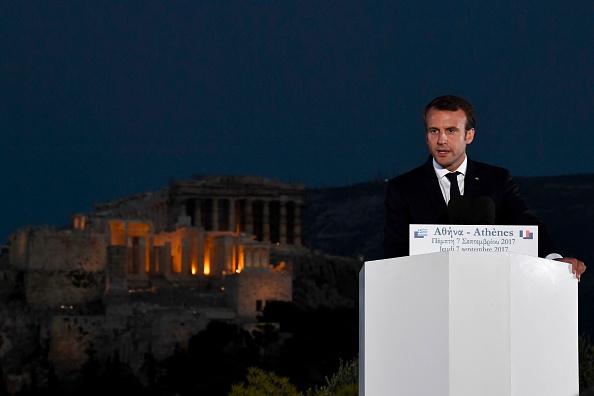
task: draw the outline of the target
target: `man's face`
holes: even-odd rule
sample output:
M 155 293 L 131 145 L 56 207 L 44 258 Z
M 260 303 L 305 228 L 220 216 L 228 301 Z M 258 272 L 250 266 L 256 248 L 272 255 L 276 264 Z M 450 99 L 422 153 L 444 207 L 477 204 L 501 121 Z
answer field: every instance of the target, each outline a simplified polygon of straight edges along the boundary
M 438 110 L 432 107 L 428 112 L 426 118 L 426 141 L 430 152 L 434 159 L 443 167 L 451 171 L 455 171 L 459 167 L 466 157 L 465 151 L 466 145 L 471 143 L 474 137 L 474 128 L 465 132 L 466 115 L 462 109 L 456 111 Z

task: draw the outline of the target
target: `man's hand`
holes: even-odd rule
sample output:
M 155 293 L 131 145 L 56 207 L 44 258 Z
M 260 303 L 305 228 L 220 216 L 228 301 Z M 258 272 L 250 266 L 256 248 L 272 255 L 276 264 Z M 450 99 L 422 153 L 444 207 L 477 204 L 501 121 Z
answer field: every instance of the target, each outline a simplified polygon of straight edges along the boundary
M 561 258 L 557 258 L 553 260 L 564 262 L 572 265 L 572 272 L 576 277 L 579 283 L 582 274 L 586 269 L 584 262 L 576 258 L 570 257 L 565 257 Z

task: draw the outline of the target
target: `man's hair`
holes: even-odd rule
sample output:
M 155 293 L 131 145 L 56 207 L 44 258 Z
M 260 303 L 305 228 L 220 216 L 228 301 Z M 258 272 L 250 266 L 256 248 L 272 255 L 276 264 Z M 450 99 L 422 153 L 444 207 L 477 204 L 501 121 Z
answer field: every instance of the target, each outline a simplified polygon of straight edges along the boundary
M 454 111 L 463 110 L 466 116 L 465 130 L 467 131 L 475 127 L 475 118 L 473 106 L 468 101 L 461 97 L 453 95 L 445 95 L 443 96 L 439 96 L 428 103 L 424 110 L 423 119 L 426 126 L 426 119 L 428 111 L 432 108 L 439 110 Z

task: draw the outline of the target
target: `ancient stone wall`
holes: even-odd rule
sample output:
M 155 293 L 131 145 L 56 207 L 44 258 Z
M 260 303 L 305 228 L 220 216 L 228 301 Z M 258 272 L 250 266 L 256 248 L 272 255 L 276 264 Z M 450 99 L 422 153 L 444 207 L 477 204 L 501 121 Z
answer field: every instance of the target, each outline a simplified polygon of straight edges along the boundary
M 21 271 L 25 270 L 27 266 L 29 241 L 29 235 L 36 229 L 32 227 L 24 227 L 12 233 L 9 238 L 10 245 L 9 258 L 10 265 L 13 269 Z
M 85 232 L 61 231 L 46 229 L 38 229 L 29 233 L 26 252 L 28 258 L 25 273 L 25 290 L 27 301 L 31 304 L 40 304 L 54 306 L 83 304 L 93 301 L 99 301 L 105 289 L 105 274 L 107 239 L 105 235 Z
M 106 274 L 105 291 L 103 297 L 103 304 L 105 305 L 106 309 L 114 306 L 118 307 L 125 303 L 129 302 L 128 282 L 127 281 L 126 266 L 127 250 L 126 246 L 109 246 L 107 249 L 107 255 Z
M 240 317 L 246 317 L 255 318 L 264 307 L 267 301 L 292 301 L 292 277 L 290 272 L 284 271 L 258 270 L 245 270 L 238 274 L 230 275 L 225 278 L 225 289 L 228 294 L 229 303 L 236 308 L 237 315 Z
M 48 229 L 38 229 L 31 233 L 29 241 L 29 251 L 28 270 L 42 270 L 46 271 L 59 270 L 76 270 L 82 268 L 87 271 L 103 271 L 105 268 L 106 256 L 106 250 L 108 243 L 106 235 L 101 233 L 93 233 L 81 231 L 59 231 Z

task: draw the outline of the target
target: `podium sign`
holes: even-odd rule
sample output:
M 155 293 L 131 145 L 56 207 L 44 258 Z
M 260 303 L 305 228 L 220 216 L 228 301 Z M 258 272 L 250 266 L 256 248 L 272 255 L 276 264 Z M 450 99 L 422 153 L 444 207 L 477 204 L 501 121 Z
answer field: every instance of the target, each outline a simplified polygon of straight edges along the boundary
M 409 243 L 410 255 L 441 252 L 495 252 L 523 254 L 538 257 L 538 226 L 484 225 L 455 225 L 433 224 L 411 224 L 409 228 Z

